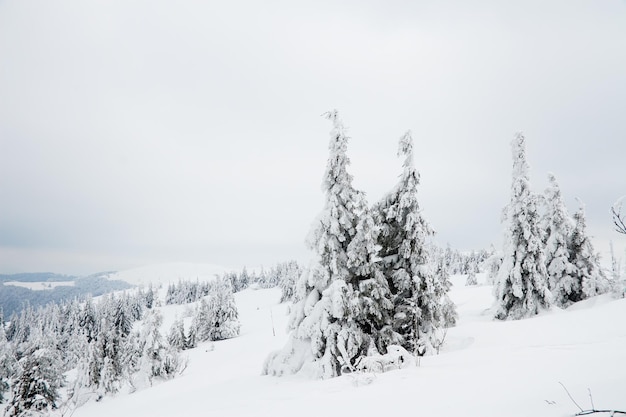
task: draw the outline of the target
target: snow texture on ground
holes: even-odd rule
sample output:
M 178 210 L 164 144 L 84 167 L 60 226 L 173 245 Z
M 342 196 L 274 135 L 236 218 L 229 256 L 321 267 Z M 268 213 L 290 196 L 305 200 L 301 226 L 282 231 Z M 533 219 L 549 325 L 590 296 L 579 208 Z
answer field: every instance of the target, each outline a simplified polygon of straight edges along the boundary
M 558 382 L 563 383 L 583 408 L 591 408 L 588 389 L 592 392 L 596 408 L 626 409 L 626 300 L 602 296 L 577 304 L 566 310 L 554 309 L 531 319 L 506 322 L 493 321 L 490 309 L 493 299 L 490 285 L 464 286 L 466 276 L 454 276 L 451 296 L 457 304 L 460 317 L 458 325 L 448 331 L 445 344 L 439 355 L 420 358 L 419 366 L 380 374 L 352 374 L 329 380 L 309 380 L 300 376 L 274 377 L 260 375 L 263 362 L 270 351 L 280 348 L 285 342 L 288 304 L 278 304 L 280 290 L 245 290 L 235 295 L 242 325 L 240 338 L 205 344 L 189 351 L 189 366 L 181 377 L 129 394 L 122 394 L 87 404 L 75 410 L 74 417 L 125 416 L 141 417 L 178 416 L 324 416 L 347 415 L 372 416 L 392 415 L 459 416 L 570 416 L 579 411 Z M 163 308 L 166 327 L 189 306 L 168 306 Z M 484 282 L 484 275 L 478 275 L 479 283 Z

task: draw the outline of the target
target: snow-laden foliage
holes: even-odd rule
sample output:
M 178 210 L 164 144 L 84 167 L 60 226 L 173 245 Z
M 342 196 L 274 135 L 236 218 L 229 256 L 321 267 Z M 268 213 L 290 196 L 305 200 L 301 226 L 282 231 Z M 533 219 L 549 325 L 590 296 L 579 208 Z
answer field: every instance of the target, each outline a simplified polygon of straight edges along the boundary
M 478 285 L 476 274 L 478 271 L 478 265 L 474 264 L 472 264 L 469 269 L 468 271 L 465 285 L 468 286 Z
M 161 313 L 157 310 L 152 309 L 144 316 L 143 325 L 139 337 L 139 349 L 141 352 L 141 358 L 139 366 L 139 377 L 146 378 L 151 386 L 155 378 L 160 379 L 168 379 L 173 377 L 179 373 L 183 367 L 185 362 L 179 354 L 177 349 L 166 342 L 161 334 L 162 318 Z
M 9 381 L 11 377 L 15 372 L 16 364 L 15 358 L 13 354 L 11 346 L 6 337 L 4 329 L 4 321 L 0 314 L 0 388 L 0 403 L 3 403 L 5 400 L 4 396 L 9 388 Z
M 483 264 L 483 268 L 487 274 L 487 284 L 493 285 L 496 282 L 498 273 L 503 260 L 503 256 L 502 253 L 493 250 L 492 254 L 484 260 Z
M 312 375 L 325 378 L 339 375 L 344 367 L 352 368 L 357 358 L 366 353 L 370 340 L 353 319 L 355 294 L 351 272 L 348 263 L 348 246 L 356 234 L 359 217 L 366 209 L 364 194 L 352 187 L 352 177 L 347 171 L 349 160 L 346 154 L 348 139 L 343 124 L 335 111 L 326 114 L 333 124 L 329 148 L 329 156 L 322 187 L 325 193 L 325 205 L 322 212 L 315 221 L 308 240 L 309 247 L 315 252 L 315 257 L 308 269 L 302 274 L 296 292 L 299 300 L 292 311 L 290 340 L 283 349 L 270 355 L 264 367 L 264 373 L 278 375 L 305 370 Z
M 593 246 L 586 232 L 586 226 L 585 211 L 582 204 L 574 216 L 575 225 L 571 235 L 570 250 L 570 261 L 575 267 L 575 273 L 574 280 L 577 284 L 576 288 L 578 292 L 572 292 L 570 299 L 577 301 L 604 293 L 608 292 L 611 288 L 611 282 L 606 278 L 600 265 L 599 256 L 594 250 Z
M 14 375 L 11 382 L 11 398 L 5 413 L 8 417 L 42 416 L 47 415 L 58 407 L 59 391 L 65 381 L 61 369 L 58 354 L 49 348 L 32 346 L 17 363 L 17 371 Z
M 276 268 L 280 287 L 282 291 L 280 302 L 290 301 L 295 302 L 299 301 L 296 297 L 296 288 L 297 282 L 303 272 L 302 269 L 298 263 L 294 261 L 291 261 L 280 264 L 278 264 Z
M 209 294 L 211 290 L 211 282 L 202 282 L 196 281 L 196 282 L 180 280 L 178 283 L 170 283 L 168 286 L 165 298 L 165 305 L 178 304 L 185 304 L 195 302 Z
M 176 318 L 171 327 L 170 328 L 167 338 L 168 344 L 179 351 L 184 350 L 190 347 L 189 345 L 188 338 L 185 332 L 184 323 L 181 318 Z
M 398 156 L 404 157 L 403 172 L 400 181 L 393 190 L 373 207 L 381 226 L 378 238 L 384 273 L 387 279 L 394 306 L 393 323 L 393 331 L 402 338 L 401 344 L 408 350 L 419 354 L 432 353 L 441 342 L 443 329 L 454 322 L 454 306 L 447 295 L 450 285 L 446 274 L 436 274 L 428 248 L 428 241 L 435 233 L 422 215 L 417 198 L 417 190 L 420 179 L 413 161 L 413 141 L 409 131 L 400 140 Z
M 537 314 L 541 309 L 549 307 L 551 300 L 551 294 L 548 288 L 543 239 L 542 231 L 539 226 L 540 220 L 538 210 L 538 197 L 530 190 L 529 169 L 526 158 L 525 137 L 519 132 L 512 142 L 513 158 L 513 175 L 511 199 L 504 213 L 504 220 L 507 225 L 503 255 L 503 261 L 499 271 L 494 291 L 496 298 L 496 318 L 500 320 L 525 318 Z
M 394 308 L 388 283 L 383 273 L 379 255 L 380 247 L 377 242 L 380 230 L 375 223 L 371 214 L 367 209 L 362 215 L 356 229 L 356 234 L 348 246 L 348 266 L 352 273 L 350 281 L 357 294 L 354 309 L 353 318 L 367 337 L 369 343 L 375 345 L 378 352 L 386 352 L 388 345 L 397 343 L 400 339 L 393 329 L 392 323 Z
M 576 268 L 570 261 L 570 237 L 574 228 L 574 224 L 563 201 L 558 183 L 554 175 L 550 173 L 548 177 L 550 185 L 545 191 L 546 217 L 544 223 L 547 237 L 545 250 L 548 279 L 548 284 L 553 297 L 553 302 L 560 307 L 565 307 L 574 302 L 579 300 L 582 287 L 576 277 Z
M 198 342 L 221 340 L 235 337 L 239 334 L 240 326 L 238 318 L 238 313 L 233 296 L 230 282 L 224 279 L 218 279 L 213 284 L 211 294 L 206 298 L 201 299 L 194 316 L 192 326 L 193 332 L 187 341 L 187 347 L 192 347 Z

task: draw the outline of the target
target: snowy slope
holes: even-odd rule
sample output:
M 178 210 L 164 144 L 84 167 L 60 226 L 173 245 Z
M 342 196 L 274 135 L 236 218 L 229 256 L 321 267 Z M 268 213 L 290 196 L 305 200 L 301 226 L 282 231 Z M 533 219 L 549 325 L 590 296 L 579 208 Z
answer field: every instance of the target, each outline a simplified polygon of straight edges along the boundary
M 220 266 L 209 264 L 185 263 L 168 263 L 166 264 L 158 264 L 145 266 L 117 272 L 109 275 L 109 279 L 114 280 L 121 280 L 137 286 L 146 286 L 150 284 L 157 286 L 160 284 L 166 285 L 171 282 L 176 282 L 179 280 L 204 281 L 213 279 L 216 275 L 220 275 L 229 270 Z
M 492 301 L 491 286 L 464 287 L 465 277 L 453 277 L 454 285 L 451 295 L 458 306 L 460 317 L 458 326 L 449 330 L 444 348 L 438 356 L 424 357 L 418 367 L 378 374 L 347 375 L 326 381 L 308 380 L 298 376 L 282 377 L 259 376 L 263 361 L 271 350 L 282 346 L 286 338 L 287 306 L 277 304 L 281 293 L 277 290 L 249 290 L 236 294 L 243 330 L 238 338 L 214 343 L 214 351 L 208 342 L 189 352 L 190 365 L 182 376 L 147 389 L 87 404 L 75 411 L 74 417 L 121 416 L 147 417 L 168 416 L 317 416 L 352 415 L 371 416 L 394 415 L 450 416 L 565 416 L 579 412 L 558 382 L 562 382 L 584 408 L 589 407 L 588 387 L 592 390 L 596 408 L 626 409 L 626 327 L 623 322 L 626 312 L 626 299 L 616 300 L 603 296 L 580 303 L 565 311 L 556 309 L 533 319 L 510 322 L 493 322 L 489 311 Z M 180 314 L 184 306 L 168 306 L 162 310 L 170 324 L 174 314 Z M 273 336 L 272 321 L 276 332 Z

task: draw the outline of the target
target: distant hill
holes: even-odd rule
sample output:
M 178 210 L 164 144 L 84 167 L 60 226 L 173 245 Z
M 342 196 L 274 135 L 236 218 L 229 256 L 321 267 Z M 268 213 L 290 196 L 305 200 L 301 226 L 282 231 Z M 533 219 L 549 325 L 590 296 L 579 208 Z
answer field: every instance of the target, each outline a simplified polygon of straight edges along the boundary
M 35 273 L 29 273 L 7 274 L 0 274 L 0 282 L 16 281 L 25 282 L 53 282 L 74 281 L 79 277 L 75 276 L 62 275 L 49 272 L 37 272 Z
M 14 312 L 19 312 L 26 304 L 35 307 L 50 303 L 88 296 L 98 296 L 115 291 L 127 289 L 133 287 L 129 282 L 106 278 L 112 272 L 106 272 L 84 277 L 79 277 L 47 273 L 29 273 L 6 275 L 0 275 L 0 305 L 6 321 Z M 45 284 L 42 289 L 34 290 L 14 285 L 8 285 L 4 283 L 15 281 L 33 283 L 60 282 L 72 282 L 73 286 L 53 286 L 49 289 L 45 289 Z

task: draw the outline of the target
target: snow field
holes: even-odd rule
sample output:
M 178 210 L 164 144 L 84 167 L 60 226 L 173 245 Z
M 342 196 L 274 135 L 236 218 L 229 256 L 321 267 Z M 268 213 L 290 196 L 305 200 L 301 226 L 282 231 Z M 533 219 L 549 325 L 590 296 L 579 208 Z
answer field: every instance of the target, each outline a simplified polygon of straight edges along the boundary
M 288 304 L 278 304 L 281 290 L 246 290 L 235 295 L 242 326 L 240 336 L 230 340 L 202 343 L 196 348 L 182 353 L 189 355 L 189 365 L 182 376 L 130 394 L 122 394 L 87 404 L 74 412 L 75 417 L 121 416 L 150 417 L 183 415 L 188 416 L 332 416 L 341 414 L 367 416 L 395 415 L 454 416 L 571 416 L 578 411 L 558 382 L 563 382 L 582 408 L 590 408 L 588 388 L 592 391 L 596 408 L 626 409 L 626 327 L 622 324 L 626 313 L 626 300 L 600 296 L 574 305 L 565 311 L 555 308 L 532 319 L 502 322 L 493 320 L 491 286 L 484 285 L 484 275 L 478 274 L 479 286 L 464 286 L 466 276 L 454 276 L 450 296 L 458 306 L 459 323 L 449 330 L 440 354 L 421 358 L 419 366 L 380 374 L 353 374 L 327 380 L 310 380 L 301 376 L 273 377 L 260 375 L 263 363 L 269 352 L 285 345 Z M 182 314 L 188 306 L 162 306 L 165 335 L 175 316 Z M 272 331 L 272 317 L 276 336 Z

